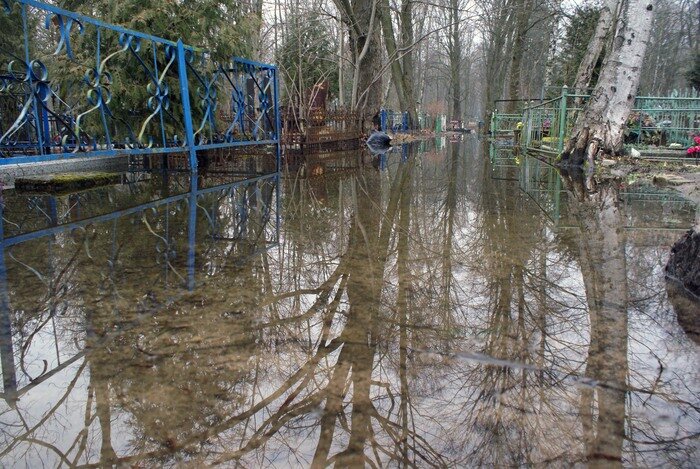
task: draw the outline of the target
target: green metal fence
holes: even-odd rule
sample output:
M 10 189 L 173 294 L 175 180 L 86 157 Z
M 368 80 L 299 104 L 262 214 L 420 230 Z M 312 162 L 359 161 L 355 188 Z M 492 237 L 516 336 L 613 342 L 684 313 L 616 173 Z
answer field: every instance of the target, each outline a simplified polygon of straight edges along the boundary
M 557 155 L 563 150 L 566 139 L 570 133 L 577 118 L 589 96 L 569 94 L 568 88 L 564 85 L 560 96 L 525 108 L 523 116 L 524 130 L 521 142 L 527 149 L 536 149 L 542 152 Z
M 638 97 L 635 102 L 635 109 L 628 121 L 627 138 L 630 143 L 638 145 L 652 145 L 665 146 L 676 143 L 686 147 L 690 146 L 692 142 L 692 136 L 700 132 L 700 96 L 693 92 L 695 96 L 689 97 L 674 96 L 670 97 Z
M 692 144 L 692 136 L 700 133 L 700 95 L 696 92 L 688 92 L 684 97 L 677 93 L 667 97 L 654 97 L 642 96 L 636 98 L 635 106 L 628 120 L 625 132 L 625 144 L 640 149 L 662 150 L 675 148 L 683 150 Z M 527 149 L 555 155 L 560 154 L 577 118 L 590 96 L 570 94 L 567 87 L 563 87 L 560 96 L 546 101 L 535 103 L 525 107 L 522 115 L 494 113 L 492 117 L 493 135 L 513 134 L 520 144 Z M 522 132 L 514 132 L 518 121 L 523 121 Z
M 502 114 L 494 112 L 492 115 L 490 128 L 493 136 L 496 137 L 512 137 L 517 129 L 517 124 L 522 121 L 522 114 Z

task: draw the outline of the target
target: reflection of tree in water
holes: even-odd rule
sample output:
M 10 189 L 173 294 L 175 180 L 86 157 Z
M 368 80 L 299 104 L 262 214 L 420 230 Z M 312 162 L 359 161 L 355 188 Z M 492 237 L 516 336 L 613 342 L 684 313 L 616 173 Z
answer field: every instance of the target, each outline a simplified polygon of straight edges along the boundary
M 206 442 L 196 440 L 209 426 L 218 424 L 243 405 L 251 374 L 248 363 L 254 353 L 255 343 L 263 339 L 262 334 L 255 332 L 255 320 L 250 308 L 262 299 L 264 286 L 270 283 L 266 262 L 267 250 L 259 250 L 264 244 L 265 219 L 269 217 L 268 209 L 273 202 L 273 184 L 262 184 L 262 187 L 252 186 L 233 194 L 211 194 L 198 201 L 198 226 L 208 228 L 216 241 L 201 243 L 197 255 L 205 272 L 214 276 L 200 276 L 201 288 L 170 306 L 155 294 L 145 301 L 148 317 L 119 318 L 120 322 L 132 320 L 139 321 L 138 327 L 126 330 L 107 348 L 97 348 L 89 355 L 91 370 L 105 370 L 104 380 L 111 381 L 112 405 L 129 414 L 131 426 L 135 433 L 131 442 L 131 450 L 136 453 L 151 453 L 159 449 L 186 454 L 199 454 Z M 113 325 L 110 316 L 100 316 L 106 333 Z M 170 455 L 154 456 L 162 464 L 170 459 Z M 192 444 L 182 446 L 179 442 L 194 440 Z M 240 207 L 246 207 L 245 216 L 240 215 Z
M 109 222 L 39 239 L 10 249 L 6 254 L 11 261 L 9 276 L 19 284 L 10 284 L 12 312 L 16 317 L 13 326 L 15 341 L 19 346 L 18 367 L 23 370 L 26 362 L 32 366 L 21 385 L 30 389 L 57 370 L 86 355 L 63 395 L 57 397 L 57 404 L 35 425 L 24 423 L 25 433 L 4 447 L 4 455 L 23 440 L 47 448 L 65 462 L 90 459 L 89 426 L 99 421 L 102 437 L 102 461 L 116 458 L 110 443 L 110 407 L 116 404 L 122 391 L 140 393 L 133 388 L 149 388 L 145 383 L 163 383 L 161 391 L 154 392 L 157 385 L 143 392 L 156 402 L 181 379 L 190 379 L 190 384 L 207 383 L 206 367 L 212 363 L 200 352 L 205 349 L 183 324 L 198 322 L 191 316 L 161 316 L 157 314 L 183 290 L 186 266 L 182 238 L 187 231 L 187 210 L 174 203 Z M 85 415 L 85 429 L 78 434 L 66 455 L 50 442 L 56 437 L 48 432 L 46 441 L 36 435 L 46 432 L 40 427 L 62 411 L 61 405 L 82 381 L 88 363 L 90 368 Z M 261 231 L 270 212 L 260 209 L 272 203 L 274 182 L 247 194 L 248 222 L 235 250 L 218 249 L 219 268 L 240 269 L 238 259 L 250 255 L 252 247 L 265 239 Z M 178 411 L 190 409 L 198 415 L 210 416 L 198 405 L 197 392 L 188 393 L 186 388 L 170 394 L 182 397 Z M 232 200 L 227 201 L 215 194 L 207 194 L 198 201 L 206 206 L 213 200 L 220 210 L 231 212 L 237 208 Z M 244 275 L 233 277 L 250 296 L 262 282 Z M 201 205 L 197 210 L 203 235 L 211 236 L 214 225 L 209 222 Z M 194 351 L 188 350 L 173 359 L 172 346 L 178 340 L 191 341 Z M 180 359 L 193 366 L 183 366 L 185 377 L 174 377 L 167 373 L 178 370 L 167 362 Z M 43 349 L 51 332 L 56 345 L 56 357 L 51 358 L 51 350 Z M 200 298 L 189 301 L 201 309 L 206 303 Z M 163 415 L 173 417 L 172 409 L 161 409 Z M 26 349 L 34 350 L 32 357 L 24 358 Z M 203 249 L 211 251 L 212 243 L 202 243 Z M 248 343 L 251 339 L 239 331 L 239 335 Z M 215 323 L 209 327 L 209 331 L 219 331 Z M 36 370 L 37 362 L 43 362 L 43 370 Z M 138 408 L 138 402 L 125 400 Z M 17 410 L 21 420 L 22 410 L 20 405 Z M 224 291 L 218 291 L 219 298 L 225 296 Z M 158 414 L 149 408 L 149 416 Z M 168 272 L 175 281 L 168 281 Z M 120 380 L 109 382 L 116 375 Z M 164 425 L 172 423 L 162 418 Z M 181 335 L 171 333 L 184 330 Z M 226 233 L 227 227 L 218 226 Z
M 465 463 L 480 465 L 516 465 L 558 460 L 569 450 L 572 442 L 553 437 L 558 434 L 570 435 L 574 430 L 566 418 L 571 399 L 566 390 L 551 386 L 563 374 L 574 372 L 562 357 L 564 344 L 576 346 L 575 325 L 581 321 L 580 313 L 569 308 L 573 298 L 554 283 L 565 267 L 567 254 L 557 252 L 547 231 L 543 214 L 531 207 L 526 197 L 511 184 L 493 179 L 488 168 L 483 171 L 483 189 L 478 205 L 472 267 L 483 279 L 475 293 L 481 304 L 467 320 L 474 329 L 480 345 L 473 345 L 478 362 L 463 367 L 460 375 L 468 387 L 463 392 L 465 401 L 462 426 L 476 429 L 464 443 Z
M 619 195 L 613 186 L 599 186 L 596 193 L 589 195 L 582 181 L 567 179 L 570 196 L 569 209 L 579 223 L 580 231 L 576 232 L 572 241 L 579 249 L 579 263 L 583 276 L 590 323 L 590 339 L 586 369 L 586 376 L 599 382 L 599 386 L 581 389 L 581 420 L 585 453 L 590 464 L 594 466 L 621 465 L 625 431 L 628 360 L 628 311 L 629 295 L 627 282 L 626 241 L 623 216 L 619 202 Z
M 266 263 L 279 262 L 266 252 L 245 262 L 225 263 L 226 250 L 215 252 L 217 276 L 205 277 L 197 293 L 172 301 L 155 286 L 134 306 L 129 307 L 135 274 L 128 269 L 110 278 L 96 276 L 80 278 L 84 291 L 100 292 L 97 299 L 88 295 L 80 308 L 85 314 L 90 385 L 85 411 L 86 428 L 97 423 L 101 437 L 100 464 L 146 461 L 152 463 L 205 457 L 209 461 L 264 460 L 267 456 L 258 449 L 286 444 L 284 434 L 295 433 L 294 428 L 313 428 L 318 417 L 318 441 L 308 462 L 350 464 L 389 459 L 408 461 L 422 458 L 434 465 L 441 457 L 410 425 L 407 404 L 407 310 L 403 305 L 398 317 L 382 306 L 384 271 L 395 242 L 395 225 L 400 218 L 403 229 L 400 242 L 401 258 L 406 258 L 412 162 L 401 166 L 392 177 L 386 203 L 382 202 L 380 173 L 373 169 L 362 170 L 348 180 L 351 197 L 347 246 L 333 271 L 317 286 L 296 291 L 282 284 L 279 295 L 268 289 L 272 283 Z M 401 328 L 401 396 L 392 395 L 389 383 L 377 379 L 377 352 L 395 326 Z M 112 446 L 114 435 L 111 423 L 118 414 L 130 424 L 129 456 L 118 457 Z M 62 459 L 89 459 L 86 430 Z M 138 248 L 123 244 L 111 258 L 112 265 L 123 268 L 133 249 L 145 250 L 142 243 Z M 163 220 L 151 219 L 150 227 L 155 233 Z M 92 247 L 97 256 L 113 246 Z M 380 399 L 372 389 L 387 389 Z M 305 310 L 285 309 L 288 305 L 304 306 Z M 386 413 L 386 398 L 394 402 Z M 315 294 L 317 298 L 309 305 L 308 295 Z
M 638 280 L 645 270 L 651 278 L 653 269 L 634 257 L 636 247 L 631 247 L 625 227 L 625 215 L 621 205 L 618 186 L 612 183 L 600 184 L 591 192 L 585 188 L 584 179 L 566 176 L 565 181 L 570 197 L 568 208 L 577 221 L 579 229 L 574 231 L 566 242 L 577 250 L 585 290 L 590 326 L 585 375 L 594 384 L 580 389 L 580 419 L 586 459 L 591 466 L 599 467 L 620 466 L 624 464 L 655 464 L 660 459 L 682 465 L 694 459 L 687 443 L 699 434 L 687 425 L 698 417 L 698 407 L 682 399 L 684 392 L 674 390 L 680 377 L 672 370 L 664 375 L 663 357 L 650 348 L 653 340 L 646 331 L 630 331 L 630 319 L 640 304 L 647 304 L 643 311 L 649 311 L 652 318 L 656 317 L 652 300 L 660 294 Z M 676 420 L 672 426 L 660 425 L 652 420 L 657 411 Z M 661 368 L 651 370 L 645 363 L 646 354 Z M 629 272 L 631 259 L 634 273 Z M 679 406 L 674 410 L 669 409 L 670 405 Z M 630 288 L 630 279 L 636 284 Z
M 464 403 L 458 428 L 476 429 L 454 442 L 466 456 L 465 463 L 487 465 L 514 465 L 528 463 L 587 460 L 593 464 L 621 461 L 625 441 L 633 449 L 628 453 L 639 460 L 653 461 L 659 455 L 680 461 L 688 461 L 688 432 L 692 435 L 693 416 L 679 424 L 686 436 L 674 440 L 664 429 L 653 429 L 653 421 L 636 413 L 633 428 L 625 436 L 625 423 L 630 424 L 630 413 L 625 411 L 631 402 L 649 407 L 652 401 L 667 411 L 675 393 L 662 381 L 653 382 L 644 368 L 631 372 L 627 362 L 627 314 L 629 303 L 627 290 L 626 241 L 616 196 L 601 190 L 595 197 L 578 195 L 569 207 L 581 225 L 571 240 L 563 244 L 550 232 L 538 212 L 530 210 L 521 195 L 508 191 L 508 185 L 493 182 L 486 171 L 480 214 L 476 221 L 476 241 L 471 244 L 473 269 L 484 277 L 483 290 L 475 290 L 483 302 L 466 321 L 481 337 L 480 345 L 467 344 L 466 348 L 475 351 L 457 355 L 472 364 L 450 370 L 452 380 L 461 383 L 460 396 Z M 578 275 L 571 264 L 572 259 L 580 262 L 585 296 L 577 295 L 575 281 Z M 695 414 L 691 403 L 676 399 L 680 412 Z M 625 401 L 626 389 L 636 387 L 636 392 Z M 594 386 L 579 385 L 587 380 L 593 380 Z M 637 379 L 629 386 L 628 373 Z M 448 403 L 451 394 L 442 397 Z
M 257 251 L 254 223 L 250 223 L 244 244 L 204 240 L 198 248 L 198 289 L 190 294 L 157 285 L 153 260 L 137 259 L 140 252 L 153 252 L 155 245 L 121 245 L 114 263 L 119 270 L 111 278 L 82 267 L 83 300 L 75 307 L 76 318 L 83 313 L 89 354 L 79 373 L 90 371 L 84 424 L 99 441 L 78 438 L 67 460 L 144 465 L 223 463 L 227 465 L 396 465 L 409 466 L 554 464 L 587 460 L 593 463 L 616 462 L 639 435 L 624 431 L 630 420 L 626 357 L 615 350 L 627 345 L 626 316 L 617 312 L 625 300 L 612 288 L 628 268 L 614 251 L 625 242 L 623 233 L 609 239 L 577 235 L 561 244 L 543 218 L 512 185 L 491 180 L 488 168 L 478 168 L 454 147 L 443 161 L 430 162 L 413 157 L 381 173 L 367 166 L 336 180 L 297 181 L 287 187 L 285 230 L 278 249 Z M 210 218 L 221 220 L 218 235 L 233 239 L 241 231 L 230 221 L 238 208 L 224 196 L 199 201 L 198 220 L 206 226 Z M 618 213 L 592 210 L 601 200 L 585 196 L 574 207 L 584 232 L 609 229 Z M 576 293 L 577 269 L 571 265 L 572 256 L 580 262 L 587 296 Z M 479 194 L 465 194 L 461 181 L 478 173 Z M 149 220 L 156 234 L 165 221 L 154 213 Z M 268 203 L 264 190 L 246 195 L 252 199 Z M 110 253 L 111 246 L 98 235 L 100 253 Z M 320 184 L 327 184 L 322 198 L 312 196 Z M 173 267 L 184 268 L 182 258 L 173 258 Z M 589 388 L 583 376 L 597 380 Z M 613 279 L 607 268 L 619 269 Z

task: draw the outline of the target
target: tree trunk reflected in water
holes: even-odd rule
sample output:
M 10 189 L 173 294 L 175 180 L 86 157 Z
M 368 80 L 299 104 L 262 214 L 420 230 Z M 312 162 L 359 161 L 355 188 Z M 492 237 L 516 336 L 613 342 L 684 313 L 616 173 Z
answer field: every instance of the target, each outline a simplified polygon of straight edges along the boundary
M 371 164 L 371 156 L 352 152 L 314 158 L 315 173 L 287 173 L 280 186 L 274 178 L 230 186 L 220 175 L 203 174 L 195 181 L 176 175 L 150 175 L 127 185 L 56 198 L 55 217 L 46 217 L 47 199 L 12 196 L 3 205 L 2 338 L 3 389 L 1 415 L 0 463 L 7 465 L 152 466 L 450 467 L 543 465 L 693 465 L 700 426 L 697 395 L 698 348 L 672 320 L 661 269 L 666 251 L 661 236 L 639 236 L 628 226 L 663 211 L 670 218 L 692 223 L 696 213 L 681 205 L 633 207 L 614 186 L 599 186 L 593 195 L 576 179 L 557 180 L 558 174 L 525 159 L 500 168 L 483 157 L 477 139 L 442 147 L 427 141 L 388 155 L 386 166 Z M 76 227 L 84 217 L 113 217 Z M 40 233 L 48 227 L 49 233 L 15 242 L 24 233 Z
M 624 218 L 621 210 L 618 189 L 612 184 L 598 185 L 593 193 L 589 193 L 582 177 L 572 176 L 564 179 L 571 195 L 569 207 L 580 228 L 571 241 L 578 249 L 590 320 L 590 341 L 586 369 L 586 376 L 595 380 L 600 385 L 581 390 L 581 415 L 587 454 L 590 466 L 595 467 L 621 466 L 623 445 L 625 434 L 628 363 L 628 311 L 629 299 L 626 256 L 627 243 Z

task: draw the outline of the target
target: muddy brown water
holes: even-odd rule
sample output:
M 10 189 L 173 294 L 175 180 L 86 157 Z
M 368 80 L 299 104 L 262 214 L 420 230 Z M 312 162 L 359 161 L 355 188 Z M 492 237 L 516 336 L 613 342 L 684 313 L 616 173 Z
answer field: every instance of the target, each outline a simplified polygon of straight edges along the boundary
M 663 274 L 671 244 L 694 222 L 696 207 L 664 189 L 622 184 L 603 186 L 592 196 L 539 161 L 497 150 L 490 153 L 473 137 L 461 143 L 424 141 L 377 158 L 353 152 L 300 162 L 296 171 L 240 183 L 223 174 L 188 175 L 130 174 L 121 185 L 54 197 L 3 192 L 0 343 L 3 383 L 0 405 L 0 464 L 7 467 L 109 466 L 140 467 L 221 465 L 225 467 L 468 466 L 573 465 L 695 467 L 700 459 L 700 349 L 678 321 L 673 299 Z

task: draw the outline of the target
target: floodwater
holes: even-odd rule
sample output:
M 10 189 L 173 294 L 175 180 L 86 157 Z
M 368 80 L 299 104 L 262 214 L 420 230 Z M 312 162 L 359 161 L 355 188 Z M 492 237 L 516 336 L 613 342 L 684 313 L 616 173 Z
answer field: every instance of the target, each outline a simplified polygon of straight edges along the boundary
M 61 196 L 3 194 L 0 335 L 3 387 L 0 403 L 0 465 L 10 467 L 140 467 L 221 465 L 226 467 L 475 466 L 563 465 L 696 467 L 700 459 L 700 346 L 686 319 L 695 306 L 678 294 L 662 273 L 672 243 L 693 224 L 698 208 L 665 190 L 632 184 L 600 187 L 594 195 L 537 160 L 482 149 L 482 142 L 468 137 L 463 143 L 425 142 L 397 149 L 378 161 L 355 152 L 313 160 L 288 173 L 239 183 L 225 173 L 208 173 L 192 180 L 184 174 L 128 174 L 121 185 Z

